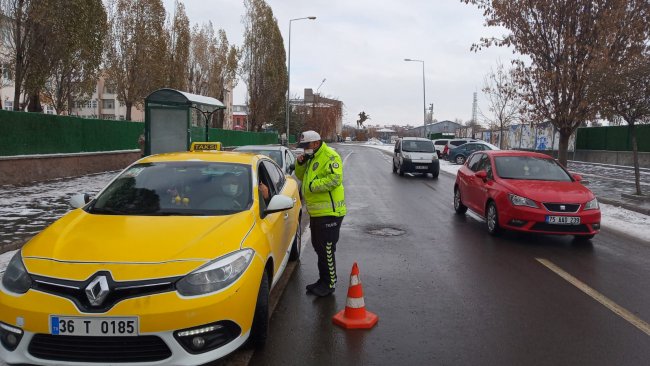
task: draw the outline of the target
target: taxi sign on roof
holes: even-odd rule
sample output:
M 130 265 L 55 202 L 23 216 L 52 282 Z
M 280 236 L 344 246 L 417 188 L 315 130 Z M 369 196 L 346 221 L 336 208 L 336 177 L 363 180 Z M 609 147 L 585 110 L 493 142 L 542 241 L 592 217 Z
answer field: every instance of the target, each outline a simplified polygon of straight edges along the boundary
M 221 142 L 193 142 L 190 148 L 190 151 L 220 151 L 222 150 L 222 146 Z

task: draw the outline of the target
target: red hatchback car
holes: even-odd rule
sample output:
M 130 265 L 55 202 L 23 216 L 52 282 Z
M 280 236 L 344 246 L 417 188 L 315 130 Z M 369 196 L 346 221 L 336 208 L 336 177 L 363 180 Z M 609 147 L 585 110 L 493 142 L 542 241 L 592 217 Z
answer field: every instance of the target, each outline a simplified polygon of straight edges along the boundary
M 570 173 L 551 157 L 538 153 L 518 151 L 482 151 L 472 154 L 465 164 L 458 172 L 454 188 L 454 208 L 458 214 L 464 214 L 468 208 L 486 218 L 489 233 L 495 235 L 503 229 L 557 235 L 574 235 L 576 239 L 586 240 L 593 238 L 600 228 L 601 214 L 596 197 L 591 191 L 580 183 L 581 177 Z

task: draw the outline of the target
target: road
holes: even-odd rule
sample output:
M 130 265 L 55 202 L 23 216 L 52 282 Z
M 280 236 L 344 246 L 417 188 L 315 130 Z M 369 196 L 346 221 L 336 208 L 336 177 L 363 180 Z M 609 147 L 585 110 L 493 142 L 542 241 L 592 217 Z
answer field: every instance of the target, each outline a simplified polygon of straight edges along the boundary
M 437 180 L 415 176 L 400 177 L 391 173 L 390 156 L 379 150 L 345 144 L 336 146 L 345 162 L 345 182 L 348 213 L 343 223 L 337 254 L 339 283 L 335 295 L 321 300 L 305 294 L 304 286 L 317 278 L 316 257 L 308 242 L 298 265 L 290 267 L 282 285 L 272 295 L 278 303 L 271 319 L 271 332 L 267 346 L 259 352 L 244 348 L 214 365 L 430 365 L 645 365 L 650 357 L 650 291 L 650 243 L 605 228 L 589 245 L 575 245 L 570 237 L 544 237 L 510 234 L 495 238 L 487 235 L 484 222 L 473 215 L 456 216 L 452 206 L 453 177 L 443 173 Z M 369 331 L 345 331 L 332 324 L 331 317 L 345 307 L 350 268 L 355 260 L 359 264 L 367 308 L 379 316 L 379 324 Z M 74 182 L 63 180 L 62 186 L 76 186 Z
M 340 144 L 339 151 L 343 158 L 350 154 L 344 169 L 348 215 L 344 221 L 337 251 L 339 286 L 334 297 L 318 299 L 305 294 L 304 286 L 316 278 L 314 250 L 307 249 L 287 286 L 271 321 L 271 335 L 266 348 L 253 354 L 250 365 L 395 365 L 643 365 L 650 359 L 650 335 L 588 295 L 540 262 L 553 264 L 607 298 L 606 305 L 623 314 L 627 311 L 642 322 L 650 319 L 650 244 L 605 229 L 587 246 L 575 245 L 570 237 L 539 237 L 510 234 L 497 238 L 488 236 L 483 222 L 471 216 L 456 216 L 452 207 L 452 177 L 441 173 L 439 180 L 410 176 L 401 178 L 391 173 L 390 157 L 382 151 Z M 345 306 L 349 271 L 354 261 L 359 263 L 367 308 L 380 316 L 379 324 L 370 331 L 345 331 L 332 324 L 331 317 Z

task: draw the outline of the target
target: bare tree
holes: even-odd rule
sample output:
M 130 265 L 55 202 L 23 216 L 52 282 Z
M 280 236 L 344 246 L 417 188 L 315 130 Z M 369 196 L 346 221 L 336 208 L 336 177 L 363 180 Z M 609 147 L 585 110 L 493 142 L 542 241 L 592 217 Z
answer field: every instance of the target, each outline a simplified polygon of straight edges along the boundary
M 20 101 L 26 74 L 30 67 L 30 61 L 27 55 L 31 45 L 33 25 L 35 24 L 32 11 L 31 12 L 33 0 L 0 0 L 0 11 L 1 15 L 11 20 L 11 35 L 9 47 L 10 49 L 10 56 L 13 61 L 14 90 L 13 105 L 13 109 L 17 111 L 22 109 Z
M 579 126 L 586 121 L 594 118 L 597 111 L 596 103 L 589 96 L 592 73 L 606 54 L 618 52 L 632 44 L 643 43 L 650 5 L 647 0 L 576 0 L 570 1 L 540 0 L 534 1 L 522 0 L 499 1 L 495 0 L 460 0 L 477 6 L 484 11 L 487 27 L 503 27 L 510 32 L 502 38 L 483 38 L 471 48 L 475 50 L 494 45 L 512 47 L 515 52 L 527 57 L 526 61 L 517 60 L 517 81 L 522 87 L 526 99 L 540 118 L 551 122 L 560 133 L 559 148 L 559 161 L 566 165 L 569 139 Z
M 288 81 L 284 43 L 276 20 L 270 7 L 264 0 L 244 0 L 246 11 L 242 21 L 244 25 L 244 45 L 242 51 L 242 58 L 241 73 L 248 88 L 249 121 L 254 130 L 260 130 L 262 125 L 275 122 L 284 118 L 287 85 Z
M 518 87 L 515 80 L 514 70 L 506 70 L 501 62 L 497 62 L 496 69 L 492 69 L 484 78 L 484 85 L 482 90 L 487 99 L 489 114 L 480 113 L 483 118 L 492 128 L 500 130 L 499 147 L 503 149 L 503 134 L 513 122 L 517 121 L 520 117 L 524 102 L 520 95 Z
M 165 74 L 166 46 L 168 42 L 164 31 L 165 17 L 166 13 L 161 0 L 114 0 L 108 5 L 109 21 L 109 30 L 106 49 L 106 67 L 107 83 L 115 87 L 119 102 L 126 104 L 126 119 L 131 120 L 131 110 L 134 105 L 141 106 L 148 94 L 164 85 Z
M 47 18 L 52 20 L 51 27 L 48 31 L 47 43 L 39 56 L 33 57 L 46 57 L 44 66 L 40 71 L 45 79 L 43 85 L 36 85 L 36 90 L 41 90 L 45 101 L 53 107 L 58 115 L 64 112 L 69 114 L 73 106 L 74 100 L 84 99 L 91 94 L 96 84 L 103 51 L 103 44 L 107 30 L 107 21 L 105 9 L 101 0 L 71 0 L 63 2 L 54 2 L 49 6 Z M 75 17 L 69 17 L 70 12 L 75 12 Z
M 601 112 L 604 116 L 614 119 L 618 117 L 622 119 L 628 124 L 632 145 L 636 192 L 637 195 L 642 195 L 639 166 L 637 137 L 635 125 L 646 122 L 650 119 L 650 54 L 643 52 L 625 58 L 619 67 L 612 69 L 608 67 L 596 75 L 596 86 L 593 90 L 600 102 Z
M 176 1 L 173 15 L 170 19 L 167 26 L 168 37 L 167 54 L 166 83 L 168 87 L 180 90 L 187 90 L 189 57 L 190 53 L 191 32 L 189 19 L 186 13 L 184 3 Z

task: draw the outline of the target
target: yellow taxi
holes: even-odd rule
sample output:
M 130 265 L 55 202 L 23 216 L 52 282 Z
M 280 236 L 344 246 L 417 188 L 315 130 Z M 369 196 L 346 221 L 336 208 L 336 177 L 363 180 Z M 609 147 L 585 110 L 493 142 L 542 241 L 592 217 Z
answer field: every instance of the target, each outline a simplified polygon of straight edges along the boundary
M 261 346 L 267 337 L 269 312 L 268 299 L 270 290 L 280 277 L 288 261 L 299 259 L 301 243 L 299 188 L 295 180 L 288 176 L 269 158 L 259 155 L 228 152 L 191 151 L 146 157 L 129 166 L 92 199 L 85 195 L 74 196 L 70 203 L 77 207 L 31 240 L 12 258 L 1 281 L 0 294 L 0 358 L 10 364 L 45 364 L 198 365 L 225 356 L 249 340 Z

